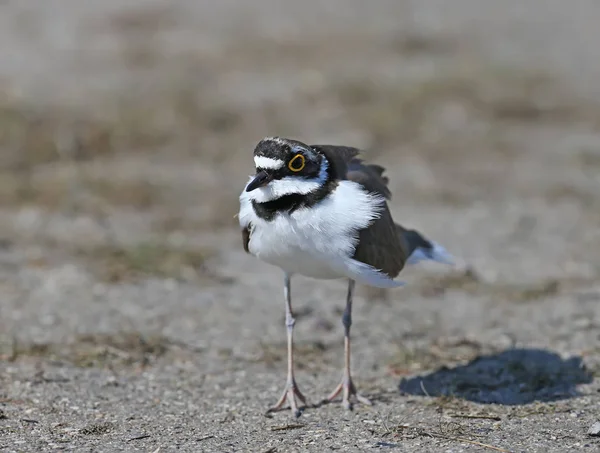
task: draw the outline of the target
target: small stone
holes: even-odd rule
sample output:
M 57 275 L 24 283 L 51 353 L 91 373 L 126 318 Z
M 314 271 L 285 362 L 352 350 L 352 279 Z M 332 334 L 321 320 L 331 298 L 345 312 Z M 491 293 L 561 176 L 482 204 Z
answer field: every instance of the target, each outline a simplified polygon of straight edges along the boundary
M 374 447 L 385 448 L 385 447 L 389 448 L 393 448 L 398 447 L 401 445 L 399 444 L 386 442 L 380 441 L 375 444 Z
M 588 431 L 588 435 L 596 437 L 600 437 L 600 420 L 592 425 Z

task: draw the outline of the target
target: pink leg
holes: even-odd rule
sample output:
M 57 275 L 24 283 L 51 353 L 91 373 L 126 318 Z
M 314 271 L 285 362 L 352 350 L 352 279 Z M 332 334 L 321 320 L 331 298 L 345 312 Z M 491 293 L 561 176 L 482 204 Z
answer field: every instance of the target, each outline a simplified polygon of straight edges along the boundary
M 285 403 L 288 402 L 290 408 L 296 417 L 300 416 L 301 412 L 297 403 L 297 398 L 306 406 L 306 399 L 297 386 L 294 375 L 293 344 L 293 331 L 295 320 L 293 317 L 291 302 L 290 285 L 291 276 L 286 273 L 285 278 L 284 292 L 286 303 L 286 316 L 287 338 L 287 379 L 284 391 L 277 403 L 268 410 L 268 412 L 276 411 L 282 409 Z
M 345 331 L 344 343 L 345 357 L 345 363 L 342 380 L 329 396 L 327 397 L 327 401 L 331 402 L 342 392 L 342 405 L 347 409 L 353 409 L 353 404 L 351 398 L 363 404 L 372 405 L 370 401 L 358 393 L 352 380 L 350 363 L 351 355 L 350 330 L 352 322 L 351 311 L 352 313 L 352 302 L 355 285 L 355 280 L 349 280 L 346 307 L 343 314 L 342 320 Z

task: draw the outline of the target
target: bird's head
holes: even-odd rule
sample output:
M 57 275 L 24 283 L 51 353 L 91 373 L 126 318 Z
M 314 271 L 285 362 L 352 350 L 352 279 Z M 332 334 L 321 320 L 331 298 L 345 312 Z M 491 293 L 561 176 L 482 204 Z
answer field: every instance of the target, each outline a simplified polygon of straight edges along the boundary
M 269 137 L 260 141 L 254 149 L 254 158 L 256 173 L 246 187 L 246 192 L 252 192 L 251 198 L 259 202 L 271 201 L 286 195 L 306 195 L 322 187 L 327 183 L 329 176 L 328 170 L 329 164 L 326 157 L 320 152 L 301 142 L 289 139 L 277 137 Z

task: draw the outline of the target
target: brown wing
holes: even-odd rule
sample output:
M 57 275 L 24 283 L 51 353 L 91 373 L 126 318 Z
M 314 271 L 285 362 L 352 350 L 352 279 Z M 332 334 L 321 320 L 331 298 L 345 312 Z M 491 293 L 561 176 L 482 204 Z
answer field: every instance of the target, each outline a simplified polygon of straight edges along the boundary
M 374 220 L 372 224 L 358 232 L 358 242 L 353 258 L 364 263 L 369 264 L 375 268 L 380 270 L 393 278 L 399 274 L 403 267 L 408 255 L 405 243 L 400 235 L 386 202 L 385 201 L 381 214 L 378 219 Z M 348 179 L 352 179 L 351 174 Z
M 365 165 L 360 160 L 356 159 L 349 164 L 346 179 L 354 181 L 360 184 L 368 190 L 368 191 L 377 193 L 384 196 L 387 200 L 391 199 L 391 192 L 387 186 L 389 179 L 381 174 L 386 170 L 382 167 L 377 165 Z
M 359 242 L 356 248 L 353 258 L 357 260 L 370 265 L 382 271 L 392 278 L 396 277 L 402 269 L 408 256 L 405 244 L 398 232 L 386 203 L 385 203 L 380 216 L 368 227 L 359 231 Z
M 383 207 L 380 217 L 373 222 L 369 227 L 359 231 L 359 242 L 356 248 L 353 258 L 364 263 L 371 265 L 393 278 L 397 276 L 402 269 L 408 256 L 408 245 L 404 237 L 402 226 L 395 225 L 386 202 Z M 387 185 L 389 181 L 387 177 L 383 176 L 385 169 L 379 165 L 365 164 L 357 157 L 361 151 L 357 148 L 329 145 L 310 145 L 315 149 L 325 154 L 333 166 L 335 178 L 351 180 L 360 184 L 369 192 L 380 194 L 387 199 L 391 199 L 391 193 Z
M 369 226 L 359 232 L 359 242 L 353 258 L 379 269 L 394 279 L 404 267 L 405 262 L 409 255 L 403 236 L 394 222 L 386 201 L 380 216 Z M 389 179 L 383 175 L 385 169 L 379 165 L 364 164 L 358 159 L 354 159 L 349 163 L 346 178 L 360 184 L 369 192 L 380 194 L 387 199 L 391 199 L 391 192 L 387 186 Z
M 248 249 L 250 237 L 250 225 L 248 225 L 244 228 L 243 228 L 241 232 L 242 234 L 243 245 L 245 252 L 249 253 L 249 247 Z

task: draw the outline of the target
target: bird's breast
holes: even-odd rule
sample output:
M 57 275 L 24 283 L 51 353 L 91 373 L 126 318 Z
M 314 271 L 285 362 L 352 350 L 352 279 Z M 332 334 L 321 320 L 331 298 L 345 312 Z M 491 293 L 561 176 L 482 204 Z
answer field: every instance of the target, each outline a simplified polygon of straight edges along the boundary
M 346 263 L 353 254 L 358 240 L 358 231 L 368 226 L 378 216 L 382 200 L 375 196 L 364 191 L 360 185 L 350 181 L 341 181 L 333 192 L 316 205 L 300 208 L 290 213 L 286 212 L 279 213 L 270 220 L 262 219 L 256 215 L 249 200 L 241 198 L 240 223 L 251 222 L 252 228 L 249 243 L 249 252 L 265 262 L 278 266 L 287 272 L 318 278 L 337 278 L 345 276 Z

